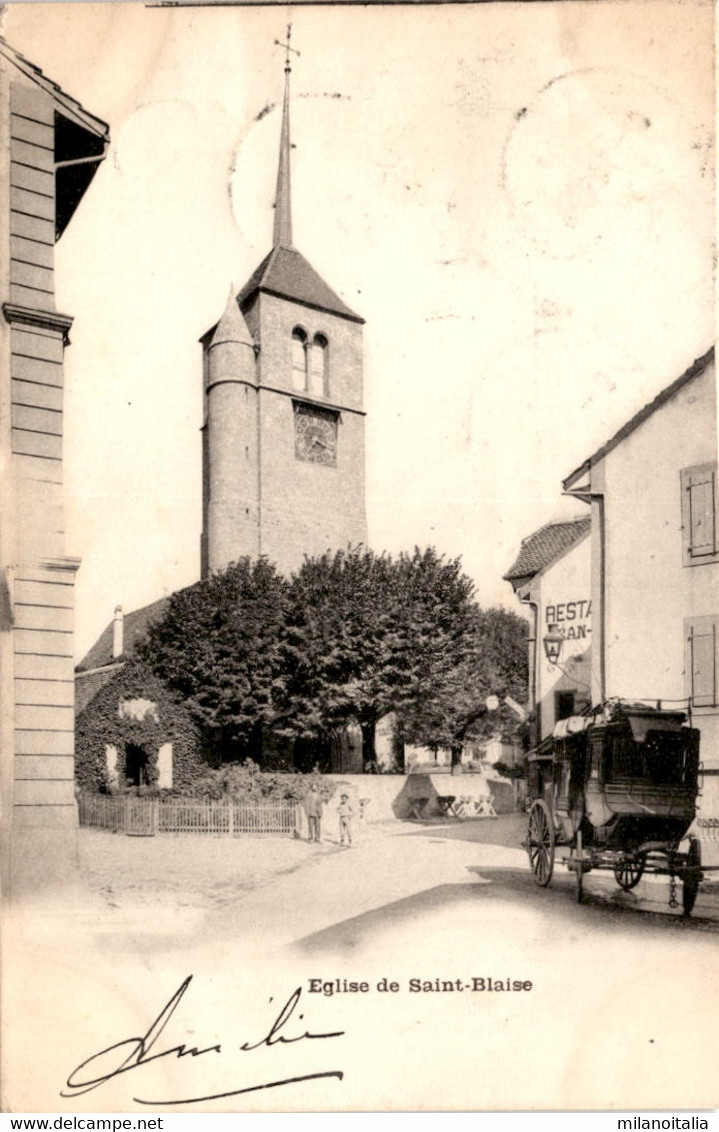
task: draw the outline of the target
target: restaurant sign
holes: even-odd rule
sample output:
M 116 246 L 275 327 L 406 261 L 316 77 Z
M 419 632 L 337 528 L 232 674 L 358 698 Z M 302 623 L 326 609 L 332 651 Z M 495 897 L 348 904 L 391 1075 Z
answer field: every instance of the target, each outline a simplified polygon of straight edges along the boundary
M 588 639 L 591 634 L 591 600 L 583 599 L 545 605 L 545 620 L 547 628 L 551 627 L 552 631 L 566 639 Z

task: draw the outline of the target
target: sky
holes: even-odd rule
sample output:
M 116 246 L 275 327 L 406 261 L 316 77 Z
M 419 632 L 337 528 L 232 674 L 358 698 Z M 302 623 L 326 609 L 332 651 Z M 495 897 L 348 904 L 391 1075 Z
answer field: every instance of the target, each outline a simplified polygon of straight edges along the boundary
M 577 514 L 581 503 L 561 497 L 561 481 L 713 342 L 714 135 L 712 5 L 627 0 L 568 3 L 498 3 L 408 7 L 146 8 L 133 4 L 9 4 L 2 21 L 5 38 L 111 128 L 111 150 L 57 248 L 57 306 L 75 317 L 67 356 L 65 429 L 67 553 L 80 556 L 75 644 L 80 659 L 121 604 L 128 612 L 198 578 L 201 522 L 201 336 L 222 314 L 231 282 L 239 289 L 270 247 L 285 59 L 279 46 L 289 14 L 297 57 L 292 60 L 293 241 L 324 278 L 366 321 L 367 505 L 370 546 L 393 551 L 428 544 L 462 560 L 482 604 L 519 608 L 503 577 L 525 537 L 548 520 Z

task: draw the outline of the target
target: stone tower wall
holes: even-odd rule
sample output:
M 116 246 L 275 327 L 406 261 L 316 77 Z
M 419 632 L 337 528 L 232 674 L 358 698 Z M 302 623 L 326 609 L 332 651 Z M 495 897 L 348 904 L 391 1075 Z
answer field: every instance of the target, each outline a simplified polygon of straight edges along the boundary
M 209 349 L 207 361 L 206 479 L 204 527 L 207 544 L 207 573 L 216 572 L 242 556 L 257 557 L 260 553 L 258 498 L 259 490 L 258 413 L 254 350 L 244 343 L 223 342 Z
M 298 568 L 305 557 L 345 548 L 350 544 L 366 543 L 365 488 L 365 421 L 362 409 L 362 325 L 355 322 L 269 294 L 261 294 L 246 314 L 247 324 L 259 340 L 260 502 L 260 550 L 286 574 Z M 338 412 L 337 466 L 325 466 L 296 459 L 294 435 L 294 403 L 305 400 Z M 292 330 L 299 325 L 311 340 L 316 333 L 324 334 L 329 344 L 329 396 L 310 396 L 293 388 L 291 358 Z

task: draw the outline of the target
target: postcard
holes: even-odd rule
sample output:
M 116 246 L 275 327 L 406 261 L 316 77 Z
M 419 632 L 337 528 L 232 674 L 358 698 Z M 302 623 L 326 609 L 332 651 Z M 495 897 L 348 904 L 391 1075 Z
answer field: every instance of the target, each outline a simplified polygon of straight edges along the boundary
M 12 1113 L 161 1113 L 706 1109 L 718 1105 L 715 1054 L 719 896 L 716 412 L 714 378 L 714 9 L 707 2 L 509 3 L 381 5 L 6 4 L 2 18 L 3 387 L 2 492 L 3 1110 Z

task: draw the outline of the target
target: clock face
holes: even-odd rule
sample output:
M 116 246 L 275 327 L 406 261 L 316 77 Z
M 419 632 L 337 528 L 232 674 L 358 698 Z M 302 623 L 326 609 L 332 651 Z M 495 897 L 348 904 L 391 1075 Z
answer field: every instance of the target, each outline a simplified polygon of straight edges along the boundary
M 295 439 L 295 454 L 298 459 L 328 466 L 336 466 L 337 442 L 337 414 L 307 405 L 296 403 L 294 407 Z

